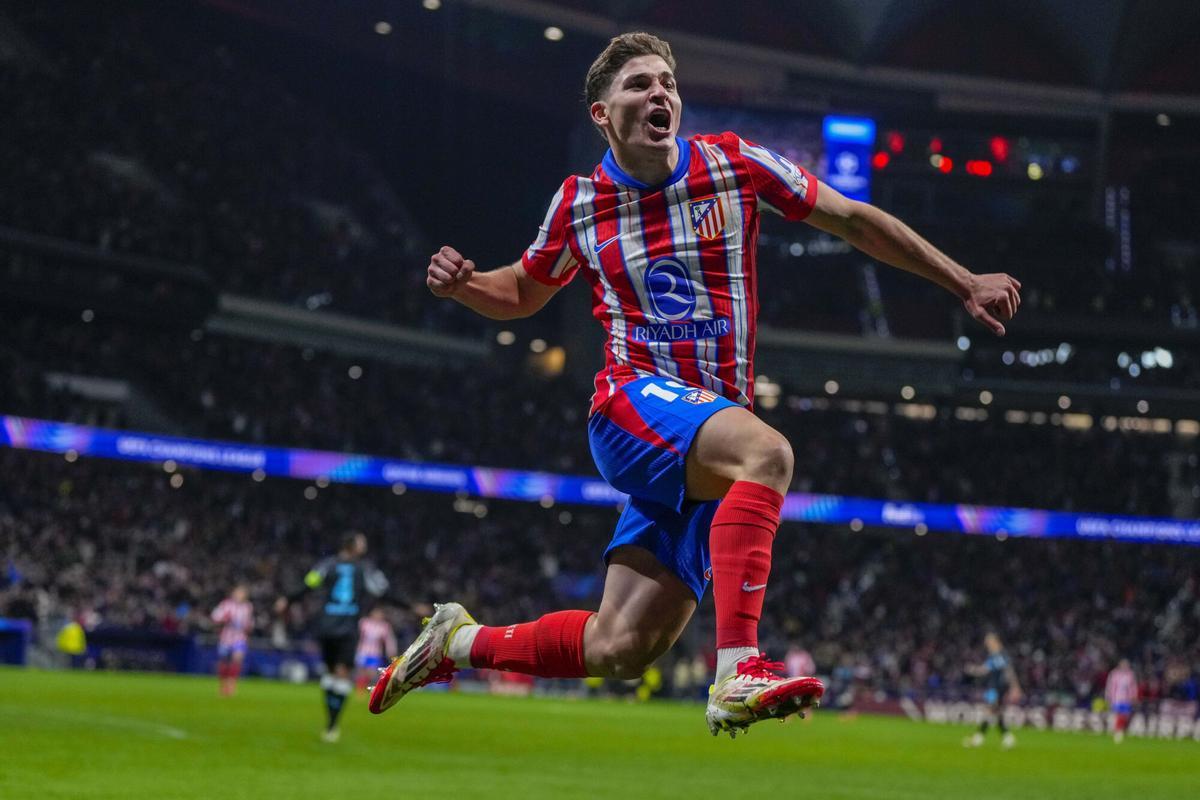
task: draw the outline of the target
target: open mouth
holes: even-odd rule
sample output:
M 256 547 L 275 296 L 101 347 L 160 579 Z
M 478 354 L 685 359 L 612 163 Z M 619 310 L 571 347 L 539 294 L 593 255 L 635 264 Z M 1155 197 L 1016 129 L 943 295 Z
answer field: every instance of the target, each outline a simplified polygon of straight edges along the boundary
M 669 134 L 670 130 L 671 118 L 670 113 L 664 109 L 658 109 L 649 114 L 647 121 L 651 128 L 657 132 L 663 134 Z

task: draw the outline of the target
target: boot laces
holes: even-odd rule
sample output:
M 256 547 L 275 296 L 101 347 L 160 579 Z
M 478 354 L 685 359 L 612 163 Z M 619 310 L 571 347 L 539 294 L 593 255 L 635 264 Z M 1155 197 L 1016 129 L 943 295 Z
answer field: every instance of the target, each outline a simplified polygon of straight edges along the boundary
M 778 673 L 786 667 L 782 662 L 769 661 L 764 652 L 757 655 L 749 657 L 738 663 L 737 668 L 737 675 L 757 679 L 778 680 L 782 678 Z

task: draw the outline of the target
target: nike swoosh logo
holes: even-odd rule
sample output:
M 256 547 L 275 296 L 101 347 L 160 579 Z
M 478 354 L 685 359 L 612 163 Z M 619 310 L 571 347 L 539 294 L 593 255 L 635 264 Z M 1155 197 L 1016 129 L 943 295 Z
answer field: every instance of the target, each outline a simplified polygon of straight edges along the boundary
M 617 234 L 602 242 L 600 242 L 594 245 L 594 252 L 598 253 L 615 241 L 621 236 Z
M 760 590 L 765 589 L 767 584 L 755 585 L 750 585 L 748 581 L 744 581 L 741 588 L 743 592 L 752 592 Z

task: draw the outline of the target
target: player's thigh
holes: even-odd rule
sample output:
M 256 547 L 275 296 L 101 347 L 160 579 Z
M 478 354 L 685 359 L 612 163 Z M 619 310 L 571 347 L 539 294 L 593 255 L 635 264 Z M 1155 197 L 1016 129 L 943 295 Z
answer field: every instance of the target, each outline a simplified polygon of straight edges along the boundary
M 600 608 L 592 625 L 592 637 L 606 646 L 631 650 L 651 658 L 657 657 L 676 641 L 697 607 L 696 593 L 674 572 L 669 569 L 648 550 L 641 547 L 625 545 L 611 551 Z
M 676 381 L 660 377 L 644 377 L 620 387 L 592 416 L 588 423 L 589 441 L 597 468 L 608 483 L 621 492 L 682 512 L 687 501 L 685 460 L 697 434 L 710 418 L 738 405 L 708 390 L 684 385 Z
M 791 447 L 784 436 L 743 407 L 736 406 L 723 409 L 712 415 L 699 429 L 688 452 L 686 460 L 686 485 L 688 499 L 704 501 L 722 498 L 735 481 L 747 479 L 779 484 L 780 491 L 784 491 L 791 477 L 792 459 Z

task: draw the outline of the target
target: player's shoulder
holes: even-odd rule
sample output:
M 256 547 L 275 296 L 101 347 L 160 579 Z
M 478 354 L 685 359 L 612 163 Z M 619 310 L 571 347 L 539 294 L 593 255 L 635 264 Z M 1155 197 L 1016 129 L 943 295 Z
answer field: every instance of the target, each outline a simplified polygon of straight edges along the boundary
M 579 193 L 581 182 L 589 179 L 577 174 L 570 174 L 565 177 L 555 189 L 550 204 L 549 213 L 561 217 L 573 204 Z
M 753 161 L 760 156 L 755 151 L 755 145 L 736 132 L 727 130 L 719 133 L 697 134 L 689 139 L 695 153 L 707 163 L 715 163 L 723 166 L 728 165 L 740 174 L 751 167 Z
M 580 182 L 589 180 L 589 177 L 573 173 L 566 176 L 559 184 L 558 191 L 565 194 L 573 191 L 579 186 Z
M 729 154 L 739 153 L 745 141 L 739 134 L 729 130 L 718 133 L 704 134 L 695 134 L 688 141 L 715 147 Z
M 696 133 L 687 142 L 702 151 L 712 149 L 719 150 L 728 158 L 737 158 L 742 150 L 742 146 L 745 140 L 732 131 L 723 131 L 719 133 Z

